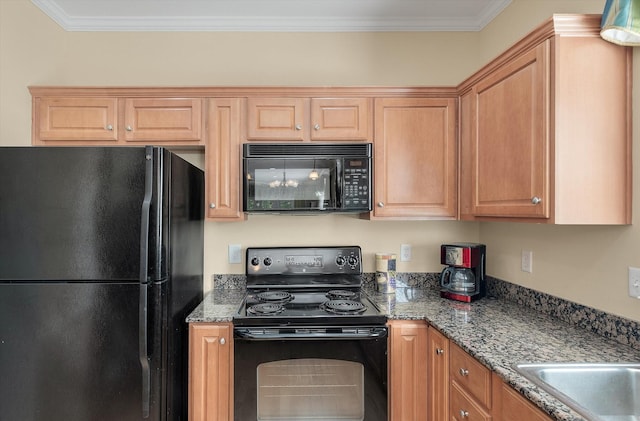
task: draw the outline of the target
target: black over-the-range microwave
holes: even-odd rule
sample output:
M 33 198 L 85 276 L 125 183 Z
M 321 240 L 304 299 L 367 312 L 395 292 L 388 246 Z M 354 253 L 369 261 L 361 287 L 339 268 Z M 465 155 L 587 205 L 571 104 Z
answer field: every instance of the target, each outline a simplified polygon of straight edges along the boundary
M 302 144 L 282 143 L 248 143 L 243 145 L 243 211 L 250 213 L 280 212 L 278 213 L 367 212 L 371 210 L 372 172 L 372 143 L 330 144 L 306 143 Z

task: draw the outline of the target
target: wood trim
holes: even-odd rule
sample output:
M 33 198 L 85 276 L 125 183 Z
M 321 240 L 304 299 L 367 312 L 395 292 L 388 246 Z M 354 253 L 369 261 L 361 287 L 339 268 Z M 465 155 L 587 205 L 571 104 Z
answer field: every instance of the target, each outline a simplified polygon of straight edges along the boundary
M 125 97 L 129 98 L 142 97 L 148 98 L 159 97 L 185 98 L 210 97 L 317 97 L 408 97 L 435 98 L 458 98 L 458 93 L 456 87 L 408 86 L 404 87 L 390 86 L 354 86 L 324 87 L 302 86 L 298 87 L 282 86 L 208 86 L 140 87 L 136 86 L 106 87 L 78 86 L 74 87 L 66 86 L 29 86 L 28 89 L 33 97 L 47 96 L 100 97 Z
M 595 14 L 556 14 L 530 32 L 512 46 L 493 59 L 486 65 L 459 84 L 457 88 L 460 95 L 462 95 L 473 87 L 477 82 L 502 65 L 553 36 L 595 36 L 599 37 L 601 15 Z

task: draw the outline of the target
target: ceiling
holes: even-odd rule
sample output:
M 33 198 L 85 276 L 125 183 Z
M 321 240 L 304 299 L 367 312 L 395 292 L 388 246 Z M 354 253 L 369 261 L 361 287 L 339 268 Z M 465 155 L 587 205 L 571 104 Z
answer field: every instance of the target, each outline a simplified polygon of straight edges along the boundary
M 67 31 L 294 31 L 311 32 L 376 31 L 479 31 L 502 11 L 513 0 L 30 0 Z

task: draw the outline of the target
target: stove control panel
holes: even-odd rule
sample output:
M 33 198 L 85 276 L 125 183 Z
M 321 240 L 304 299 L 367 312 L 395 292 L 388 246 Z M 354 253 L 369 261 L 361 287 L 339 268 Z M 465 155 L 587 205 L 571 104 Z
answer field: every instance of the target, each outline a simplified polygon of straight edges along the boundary
M 351 246 L 347 247 L 302 247 L 248 248 L 246 258 L 246 274 L 255 276 L 266 275 L 318 275 L 337 274 L 358 275 L 362 274 L 362 261 L 361 250 L 359 246 Z

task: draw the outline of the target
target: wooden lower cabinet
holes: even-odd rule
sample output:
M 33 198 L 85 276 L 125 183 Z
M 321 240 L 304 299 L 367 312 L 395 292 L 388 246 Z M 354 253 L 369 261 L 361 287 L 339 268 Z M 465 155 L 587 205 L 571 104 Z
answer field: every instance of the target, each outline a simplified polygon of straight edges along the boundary
M 494 372 L 492 381 L 493 383 L 493 408 L 495 421 L 509 421 L 513 420 L 528 421 L 551 421 L 552 419 L 507 384 L 498 376 Z
M 388 364 L 389 370 L 388 389 L 389 401 L 389 421 L 415 421 L 427 419 L 427 362 L 426 353 L 427 347 L 428 325 L 423 321 L 409 321 L 393 320 L 388 322 L 390 327 L 389 348 L 389 360 Z
M 429 325 L 428 332 L 427 355 L 427 369 L 428 375 L 427 382 L 428 400 L 427 398 L 428 410 L 428 415 L 427 420 L 434 421 L 445 420 L 449 420 L 449 395 L 448 391 L 449 385 L 449 361 L 450 357 L 449 340 L 435 328 Z
M 191 323 L 189 327 L 189 360 L 188 421 L 233 421 L 233 329 L 231 323 Z

